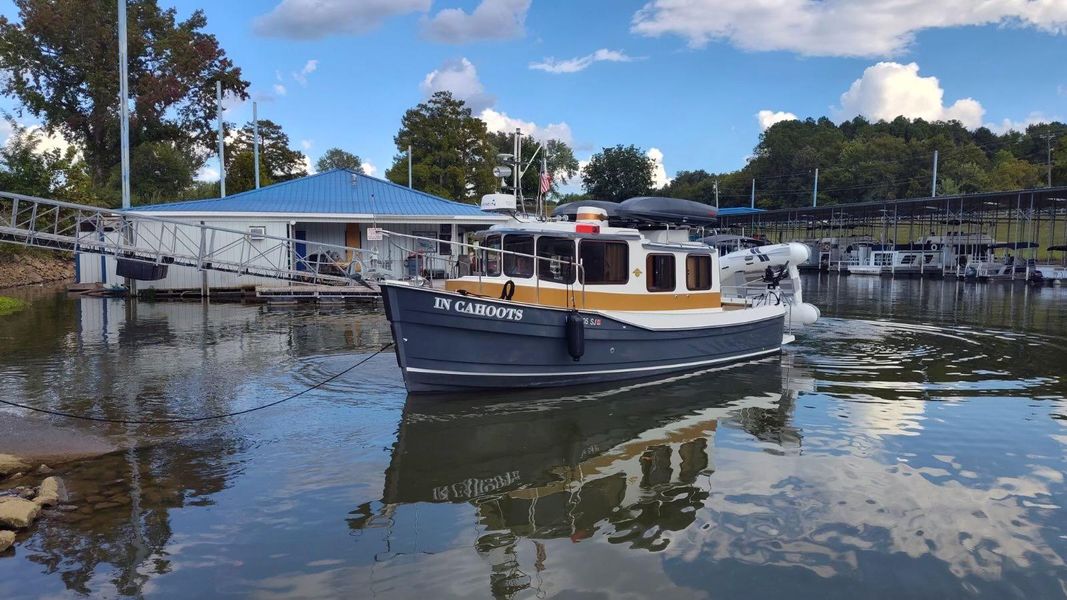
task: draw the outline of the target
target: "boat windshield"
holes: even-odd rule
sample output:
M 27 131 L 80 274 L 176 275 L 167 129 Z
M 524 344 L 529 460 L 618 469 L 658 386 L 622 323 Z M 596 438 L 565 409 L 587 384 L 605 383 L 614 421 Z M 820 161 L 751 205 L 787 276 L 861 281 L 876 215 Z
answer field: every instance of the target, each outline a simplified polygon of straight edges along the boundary
M 519 235 L 509 234 L 504 236 L 503 249 L 507 252 L 517 253 L 523 255 L 511 254 L 503 254 L 504 274 L 510 277 L 527 278 L 533 277 L 533 267 L 534 239 L 533 235 Z
M 485 276 L 499 276 L 501 272 L 500 252 L 498 252 L 501 248 L 501 236 L 497 235 L 486 236 L 484 244 L 485 249 L 481 251 L 482 258 L 481 263 L 481 270 Z M 497 249 L 497 252 L 492 251 Z
M 543 236 L 538 238 L 536 243 L 538 260 L 538 278 L 545 281 L 563 284 L 572 284 L 575 280 L 575 271 L 574 267 L 575 255 L 575 243 L 573 239 Z

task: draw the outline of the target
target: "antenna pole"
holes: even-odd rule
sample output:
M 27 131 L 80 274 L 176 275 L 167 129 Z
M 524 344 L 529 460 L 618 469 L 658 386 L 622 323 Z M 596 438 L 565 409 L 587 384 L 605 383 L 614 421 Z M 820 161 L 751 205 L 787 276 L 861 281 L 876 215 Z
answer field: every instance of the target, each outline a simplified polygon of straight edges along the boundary
M 127 209 L 131 207 L 130 176 L 129 120 L 128 91 L 127 23 L 127 11 L 126 0 L 118 0 L 119 65 L 120 71 L 120 112 L 121 180 L 122 208 Z
M 224 130 L 222 101 L 223 97 L 221 80 L 216 80 L 217 109 L 218 145 L 218 153 L 220 180 L 220 197 L 226 197 L 225 180 L 226 177 L 224 159 Z
M 754 209 L 755 207 L 755 197 L 756 181 L 753 177 L 752 182 L 750 201 L 750 207 Z
M 718 211 L 719 208 L 719 182 L 717 178 L 714 182 L 714 188 L 715 206 Z
M 253 101 L 253 122 L 254 170 L 255 188 L 260 189 L 260 168 L 259 135 L 257 109 L 257 103 Z
M 817 205 L 818 183 L 819 173 L 819 168 L 815 168 L 814 184 L 812 200 L 812 206 L 816 207 Z
M 412 146 L 410 143 L 407 150 L 408 168 L 408 185 L 409 189 L 413 189 L 413 180 L 412 157 Z
M 939 153 L 938 150 L 935 150 L 933 160 L 933 169 L 932 180 L 931 197 L 936 197 L 937 174 Z

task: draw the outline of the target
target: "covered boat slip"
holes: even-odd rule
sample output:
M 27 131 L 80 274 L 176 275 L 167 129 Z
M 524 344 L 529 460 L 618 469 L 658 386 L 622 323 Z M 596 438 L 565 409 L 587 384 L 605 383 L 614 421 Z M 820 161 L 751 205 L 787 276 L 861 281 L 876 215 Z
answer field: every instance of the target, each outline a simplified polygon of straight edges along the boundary
M 824 270 L 853 271 L 854 265 L 868 265 L 871 273 L 906 274 L 915 270 L 902 264 L 902 258 L 884 256 L 879 259 L 883 264 L 873 264 L 874 251 L 933 251 L 936 258 L 916 264 L 923 276 L 964 276 L 969 263 L 988 261 L 991 247 L 999 243 L 1022 244 L 1014 254 L 1016 261 L 1029 261 L 1032 266 L 1063 265 L 1065 256 L 1050 249 L 1067 244 L 1067 186 L 1039 189 L 879 201 L 849 204 L 751 211 L 740 214 L 719 213 L 721 231 L 764 238 L 774 241 L 803 241 L 810 244 L 814 252 L 807 266 Z M 1025 281 L 1028 275 L 1024 271 L 1016 280 Z
M 396 283 L 382 284 L 386 313 L 397 341 L 397 359 L 410 392 L 436 392 L 478 388 L 541 387 L 617 381 L 691 370 L 778 353 L 783 342 L 785 306 L 770 306 L 739 311 L 701 311 L 651 315 L 578 310 L 584 329 L 584 351 L 579 361 L 568 351 L 567 309 L 483 298 Z M 663 328 L 650 328 L 655 323 L 639 321 L 643 317 L 662 320 Z

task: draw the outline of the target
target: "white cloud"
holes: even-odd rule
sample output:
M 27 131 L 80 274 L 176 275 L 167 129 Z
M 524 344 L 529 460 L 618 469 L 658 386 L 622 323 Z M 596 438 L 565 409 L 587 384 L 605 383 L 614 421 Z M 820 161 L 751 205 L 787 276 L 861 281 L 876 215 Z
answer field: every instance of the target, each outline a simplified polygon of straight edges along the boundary
M 275 37 L 302 39 L 316 39 L 336 35 L 349 35 L 362 34 L 379 26 L 390 17 L 418 12 L 428 12 L 432 0 L 282 0 L 271 12 L 254 19 L 253 30 L 260 35 Z
M 1024 120 L 1015 120 L 1007 118 L 1002 119 L 1000 123 L 987 123 L 985 126 L 995 133 L 1001 135 L 1010 131 L 1025 132 L 1030 125 L 1045 123 L 1055 120 L 1060 120 L 1057 118 L 1049 118 L 1042 113 L 1036 111 L 1030 113 Z
M 443 9 L 423 24 L 423 35 L 429 39 L 440 42 L 457 44 L 475 41 L 512 39 L 524 36 L 524 21 L 532 0 L 482 0 L 478 6 L 469 14 L 458 8 Z
M 865 69 L 862 77 L 854 81 L 840 99 L 841 105 L 836 111 L 838 118 L 845 120 L 860 114 L 872 120 L 891 120 L 899 116 L 911 118 L 922 118 L 929 121 L 946 120 L 957 120 L 970 129 L 980 127 L 985 110 L 978 101 L 971 98 L 963 98 L 946 107 L 943 101 L 944 92 L 937 77 L 920 77 L 917 63 L 902 64 L 891 62 L 881 62 Z
M 195 176 L 195 180 L 202 182 L 217 182 L 220 177 L 218 169 L 205 163 L 197 172 Z
M 426 75 L 421 85 L 422 92 L 428 97 L 439 91 L 449 91 L 457 98 L 466 102 L 475 113 L 494 104 L 495 100 L 491 95 L 485 93 L 484 87 L 478 77 L 476 68 L 467 58 L 445 61 L 442 66 Z
M 303 68 L 298 72 L 292 73 L 292 78 L 302 86 L 307 86 L 307 76 L 317 70 L 318 60 L 312 59 L 307 61 Z
M 284 96 L 287 92 L 287 88 L 283 84 L 277 83 L 273 85 L 273 89 L 274 93 L 278 96 Z
M 551 123 L 543 127 L 533 122 L 511 117 L 507 114 L 487 107 L 479 113 L 479 117 L 485 122 L 489 131 L 512 133 L 518 127 L 524 134 L 540 141 L 555 139 L 571 145 L 573 141 L 573 136 L 569 125 L 565 122 Z
M 426 75 L 420 87 L 425 96 L 429 96 L 438 91 L 449 91 L 457 98 L 467 103 L 473 113 L 485 122 L 489 131 L 496 132 L 512 132 L 517 128 L 527 135 L 539 140 L 557 139 L 571 145 L 573 141 L 573 136 L 569 125 L 565 122 L 552 123 L 542 126 L 533 122 L 510 116 L 502 111 L 494 110 L 495 98 L 486 92 L 484 86 L 478 77 L 476 68 L 467 58 L 456 60 L 446 61 L 441 67 Z
M 598 49 L 593 53 L 580 57 L 559 61 L 550 57 L 536 63 L 530 63 L 529 68 L 556 74 L 580 72 L 596 62 L 628 62 L 636 60 L 621 51 L 605 49 Z
M 307 154 L 302 154 L 302 165 L 304 169 L 308 175 L 312 175 L 317 173 L 315 166 Z
M 378 171 L 378 168 L 368 160 L 363 160 L 361 163 L 361 169 L 364 174 L 372 177 L 376 175 Z
M 670 183 L 671 179 L 667 175 L 663 161 L 664 155 L 658 148 L 652 147 L 646 152 L 646 156 L 652 160 L 654 164 L 653 169 L 653 184 L 655 188 L 661 188 Z
M 778 122 L 793 120 L 799 119 L 794 113 L 782 111 L 760 110 L 756 115 L 761 131 L 765 131 Z
M 757 51 L 788 51 L 817 56 L 884 56 L 897 54 L 907 49 L 913 41 L 916 33 L 925 29 L 999 24 L 1034 28 L 1052 33 L 1067 32 L 1067 2 L 1061 0 L 865 0 L 652 0 L 633 16 L 631 31 L 645 36 L 677 35 L 686 39 L 691 47 L 701 47 L 712 41 L 724 41 L 742 49 Z
M 310 149 L 313 145 L 314 141 L 313 140 L 305 139 L 301 139 L 300 142 L 301 146 L 305 151 Z

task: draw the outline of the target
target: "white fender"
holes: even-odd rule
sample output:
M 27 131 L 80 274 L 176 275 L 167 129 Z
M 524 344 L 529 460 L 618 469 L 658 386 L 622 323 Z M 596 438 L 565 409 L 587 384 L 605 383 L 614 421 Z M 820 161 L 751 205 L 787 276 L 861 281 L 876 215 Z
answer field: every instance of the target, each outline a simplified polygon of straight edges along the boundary
M 791 321 L 793 325 L 810 325 L 816 322 L 821 316 L 821 311 L 814 305 L 806 302 L 802 302 L 791 306 Z

